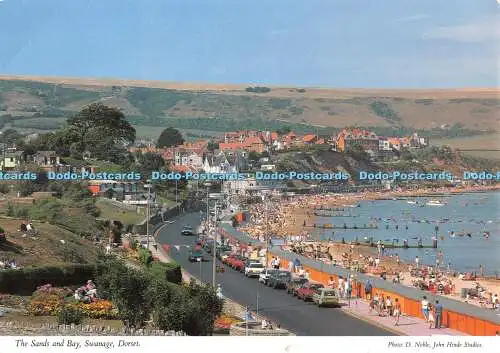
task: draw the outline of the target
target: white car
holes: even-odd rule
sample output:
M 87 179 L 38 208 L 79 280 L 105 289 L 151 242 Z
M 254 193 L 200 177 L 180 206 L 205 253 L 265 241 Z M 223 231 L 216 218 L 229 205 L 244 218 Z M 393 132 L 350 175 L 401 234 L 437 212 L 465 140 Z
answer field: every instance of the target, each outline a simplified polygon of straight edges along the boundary
M 259 276 L 265 269 L 262 263 L 258 262 L 250 262 L 246 264 L 244 272 L 246 277 L 259 277 Z
M 279 271 L 280 270 L 269 268 L 268 268 L 264 270 L 259 274 L 259 282 L 264 283 L 262 284 L 267 284 L 268 280 L 272 273 Z

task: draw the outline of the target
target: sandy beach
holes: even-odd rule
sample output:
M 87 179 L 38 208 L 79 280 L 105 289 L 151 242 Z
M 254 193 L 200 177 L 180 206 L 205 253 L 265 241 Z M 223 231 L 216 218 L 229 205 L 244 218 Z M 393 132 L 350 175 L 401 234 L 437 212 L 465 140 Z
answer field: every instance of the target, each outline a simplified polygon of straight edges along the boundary
M 388 281 L 398 278 L 401 284 L 412 286 L 416 286 L 423 282 L 427 286 L 434 287 L 438 290 L 445 288 L 446 296 L 480 306 L 491 306 L 491 298 L 496 294 L 500 294 L 500 280 L 492 278 L 477 278 L 473 281 L 461 279 L 465 275 L 466 279 L 470 274 L 458 274 L 444 268 L 433 275 L 435 268 L 422 264 L 418 265 L 421 270 L 416 276 L 416 264 L 405 263 L 399 260 L 396 254 L 389 249 L 380 253 L 378 248 L 361 245 L 335 243 L 326 241 L 320 242 L 311 240 L 308 226 L 315 222 L 314 209 L 319 207 L 330 208 L 356 204 L 361 201 L 408 197 L 433 196 L 440 194 L 446 195 L 460 193 L 495 191 L 500 190 L 500 186 L 490 186 L 459 188 L 407 190 L 396 190 L 384 192 L 370 192 L 350 194 L 313 195 L 295 196 L 287 201 L 279 200 L 272 201 L 265 205 L 254 205 L 250 211 L 251 221 L 238 229 L 265 243 L 267 234 L 288 239 L 284 249 L 328 263 L 334 263 L 347 268 L 360 269 L 365 273 L 377 276 L 384 274 Z M 480 287 L 478 297 L 461 298 L 462 288 L 475 288 Z

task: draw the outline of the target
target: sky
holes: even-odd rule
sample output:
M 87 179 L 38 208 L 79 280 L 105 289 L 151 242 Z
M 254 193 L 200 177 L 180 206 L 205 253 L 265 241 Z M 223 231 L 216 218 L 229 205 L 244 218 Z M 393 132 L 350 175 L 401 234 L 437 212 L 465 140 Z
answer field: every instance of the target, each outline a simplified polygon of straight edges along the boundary
M 498 87 L 499 71 L 500 15 L 500 0 L 0 0 L 0 74 L 50 76 L 113 78 L 193 82 L 282 85 L 287 86 L 356 88 L 419 88 Z

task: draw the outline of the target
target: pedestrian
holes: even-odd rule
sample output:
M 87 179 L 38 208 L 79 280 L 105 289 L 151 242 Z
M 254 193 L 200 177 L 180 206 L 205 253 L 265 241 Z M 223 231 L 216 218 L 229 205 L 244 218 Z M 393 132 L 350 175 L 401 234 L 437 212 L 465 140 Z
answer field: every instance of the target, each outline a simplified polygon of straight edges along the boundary
M 429 303 L 426 296 L 423 296 L 423 298 L 421 302 L 421 305 L 422 313 L 426 321 L 428 321 L 429 313 Z
M 350 278 L 347 278 L 344 283 L 345 288 L 344 292 L 346 297 L 349 299 L 351 298 L 351 292 L 352 290 Z
M 339 276 L 338 285 L 339 294 L 340 298 L 343 298 L 344 296 L 344 280 L 342 276 Z
M 382 256 L 384 256 L 385 250 L 385 244 L 382 244 L 381 247 L 381 252 Z
M 383 295 L 382 294 L 378 302 L 378 315 L 382 317 L 386 315 L 384 313 L 385 309 L 384 310 L 385 303 L 385 299 Z
M 401 313 L 401 305 L 398 299 L 399 298 L 395 298 L 394 308 L 395 326 L 397 326 L 399 325 L 399 321 Z
M 375 300 L 374 298 L 371 298 L 369 304 L 369 313 L 371 314 L 375 308 L 376 305 Z
M 400 259 L 399 255 L 396 255 L 396 262 L 399 267 L 400 264 Z
M 378 256 L 375 260 L 375 267 L 378 268 L 380 263 L 380 260 Z
M 366 282 L 364 287 L 365 291 L 365 295 L 368 300 L 371 300 L 372 295 L 371 294 L 372 290 L 372 286 L 370 281 L 369 278 Z
M 330 276 L 327 284 L 329 288 L 330 288 L 334 289 L 335 287 L 335 283 L 333 279 L 334 278 Z
M 421 268 L 419 266 L 419 264 L 420 260 L 418 256 L 416 256 L 415 259 L 415 264 L 417 269 Z
M 428 318 L 427 320 L 429 324 L 429 329 L 432 329 L 432 327 L 435 323 L 437 326 L 435 319 L 434 313 L 434 309 L 432 305 L 429 302 L 428 307 Z
M 392 316 L 393 312 L 392 303 L 390 296 L 387 296 L 385 304 L 388 316 Z
M 435 310 L 435 327 L 436 329 L 440 329 L 441 328 L 442 318 L 442 311 L 443 309 L 442 304 L 439 303 L 439 300 L 436 300 L 435 303 L 434 312 Z

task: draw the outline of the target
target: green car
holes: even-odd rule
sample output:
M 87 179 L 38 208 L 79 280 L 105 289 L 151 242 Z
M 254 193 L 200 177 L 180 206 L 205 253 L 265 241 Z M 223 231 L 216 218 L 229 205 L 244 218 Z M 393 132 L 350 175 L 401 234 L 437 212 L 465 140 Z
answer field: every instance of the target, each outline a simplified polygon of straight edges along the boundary
M 189 251 L 188 260 L 191 262 L 197 262 L 204 261 L 204 259 L 203 252 L 200 250 L 191 250 Z

